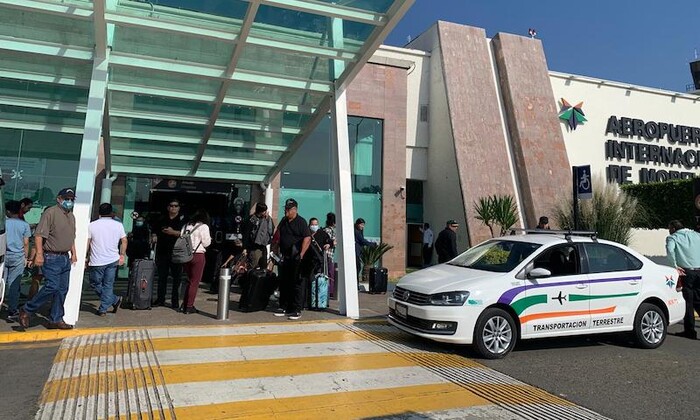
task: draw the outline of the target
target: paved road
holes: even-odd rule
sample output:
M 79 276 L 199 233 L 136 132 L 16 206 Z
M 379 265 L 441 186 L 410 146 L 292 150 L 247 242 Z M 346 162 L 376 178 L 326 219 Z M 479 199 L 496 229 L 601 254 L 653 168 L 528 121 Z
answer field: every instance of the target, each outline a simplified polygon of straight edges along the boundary
M 33 419 L 37 411 L 39 398 L 50 371 L 54 357 L 59 347 L 59 342 L 33 344 L 5 345 L 0 346 L 0 389 L 2 394 L 0 410 L 0 419 L 8 419 L 26 420 Z
M 626 338 L 612 334 L 587 338 L 537 340 L 522 343 L 504 360 L 492 361 L 478 360 L 478 362 L 521 381 L 538 387 L 611 418 L 620 419 L 695 418 L 696 412 L 693 397 L 700 384 L 700 369 L 696 365 L 700 355 L 700 342 L 670 336 L 660 349 L 648 351 L 635 348 Z M 36 345 L 14 345 L 0 346 L 0 358 L 2 365 L 0 372 L 0 387 L 3 391 L 3 402 L 0 413 L 0 418 L 31 419 L 36 412 L 38 400 L 58 347 L 58 343 L 44 343 Z M 473 355 L 469 350 L 429 343 L 415 338 L 415 346 L 428 345 L 436 349 L 460 354 Z M 677 391 L 682 387 L 691 391 L 686 393 Z M 671 332 L 678 331 L 679 327 L 673 326 Z
M 698 418 L 697 391 L 700 387 L 700 342 L 669 335 L 665 343 L 657 350 L 644 350 L 636 348 L 624 335 L 602 335 L 589 338 L 548 339 L 523 342 L 504 360 L 481 362 L 498 371 L 572 401 L 609 417 L 620 420 L 631 419 Z M 672 332 L 681 331 L 678 325 L 668 328 Z

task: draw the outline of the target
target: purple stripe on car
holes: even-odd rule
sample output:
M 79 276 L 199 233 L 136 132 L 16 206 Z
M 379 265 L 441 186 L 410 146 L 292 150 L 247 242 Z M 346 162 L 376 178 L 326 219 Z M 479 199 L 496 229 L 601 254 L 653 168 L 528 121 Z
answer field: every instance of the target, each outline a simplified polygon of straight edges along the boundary
M 642 276 L 633 276 L 629 277 L 623 277 L 587 280 L 569 281 L 553 283 L 539 284 L 532 284 L 525 286 L 516 287 L 507 291 L 499 298 L 498 303 L 506 304 L 509 305 L 518 294 L 528 289 L 559 286 L 575 284 L 589 284 L 593 283 L 616 282 L 634 280 L 641 280 Z

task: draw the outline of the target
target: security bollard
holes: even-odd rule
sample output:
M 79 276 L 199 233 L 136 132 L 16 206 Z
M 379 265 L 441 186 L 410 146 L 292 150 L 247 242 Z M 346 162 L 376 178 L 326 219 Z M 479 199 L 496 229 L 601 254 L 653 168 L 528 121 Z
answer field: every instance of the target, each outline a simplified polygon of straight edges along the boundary
M 217 315 L 217 320 L 228 320 L 229 305 L 229 301 L 231 281 L 231 272 L 230 268 L 224 267 L 220 269 L 219 284 L 218 296 Z

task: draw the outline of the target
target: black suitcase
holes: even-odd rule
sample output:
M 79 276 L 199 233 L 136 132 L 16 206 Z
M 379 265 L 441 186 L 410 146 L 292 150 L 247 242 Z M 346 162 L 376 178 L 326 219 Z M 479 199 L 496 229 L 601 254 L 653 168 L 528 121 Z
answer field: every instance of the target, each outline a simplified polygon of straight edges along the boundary
M 134 262 L 129 280 L 127 296 L 129 305 L 132 309 L 143 310 L 151 310 L 153 284 L 156 269 L 154 260 L 148 259 L 139 259 Z
M 388 276 L 388 272 L 387 268 L 381 267 L 371 267 L 369 274 L 369 293 L 373 294 L 378 293 L 387 293 Z
M 239 282 L 241 291 L 241 295 L 239 303 L 239 309 L 244 312 L 252 312 L 265 310 L 269 302 L 270 296 L 274 290 L 272 289 L 274 282 L 267 270 L 261 269 L 252 269 L 240 278 Z

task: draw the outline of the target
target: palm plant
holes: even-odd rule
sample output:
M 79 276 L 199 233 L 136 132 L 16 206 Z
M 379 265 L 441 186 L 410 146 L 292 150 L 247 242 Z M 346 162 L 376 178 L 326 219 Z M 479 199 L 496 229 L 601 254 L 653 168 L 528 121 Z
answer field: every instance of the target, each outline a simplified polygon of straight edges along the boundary
M 645 211 L 635 198 L 631 197 L 619 188 L 617 184 L 609 183 L 600 177 L 593 177 L 593 196 L 591 200 L 583 200 L 579 202 L 579 229 L 597 232 L 599 238 L 609 240 L 623 244 L 628 245 L 632 235 L 633 221 L 643 219 L 645 215 Z M 573 206 L 573 198 L 569 197 L 558 203 L 554 210 L 554 218 L 562 229 L 574 229 Z
M 499 235 L 504 236 L 508 231 L 513 226 L 518 222 L 518 211 L 517 206 L 513 197 L 509 195 L 494 195 L 480 198 L 474 205 L 474 209 L 476 213 L 475 219 L 482 221 L 489 229 L 492 237 L 495 237 L 494 227 L 499 226 Z
M 360 260 L 362 264 L 362 281 L 365 282 L 369 280 L 369 272 L 371 268 L 376 266 L 384 254 L 394 247 L 383 242 L 375 246 L 365 246 L 361 248 Z

